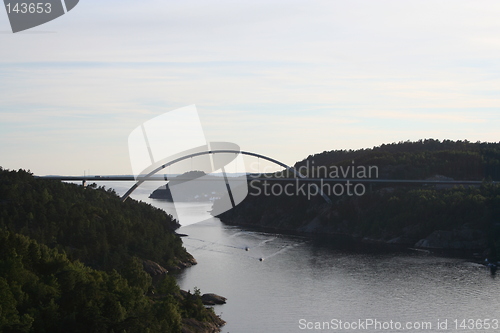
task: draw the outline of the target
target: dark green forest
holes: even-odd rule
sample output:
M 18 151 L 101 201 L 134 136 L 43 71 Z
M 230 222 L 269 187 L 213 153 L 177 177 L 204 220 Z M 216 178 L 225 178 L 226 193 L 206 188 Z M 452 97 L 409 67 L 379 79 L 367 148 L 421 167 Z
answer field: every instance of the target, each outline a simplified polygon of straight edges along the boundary
M 42 243 L 66 252 L 71 259 L 77 259 L 94 268 L 106 270 L 117 267 L 132 255 L 155 261 L 164 266 L 174 266 L 182 261 L 189 260 L 191 256 L 183 248 L 181 240 L 172 231 L 178 226 L 175 220 L 164 212 L 150 205 L 129 200 L 123 203 L 112 190 L 85 188 L 79 185 L 34 178 L 30 173 L 23 171 L 4 171 L 0 172 L 0 227 L 26 235 Z
M 444 140 L 427 139 L 416 141 L 410 141 L 388 144 L 366 149 L 352 150 L 339 150 L 327 151 L 309 156 L 305 159 L 295 164 L 296 169 L 302 166 L 348 166 L 354 160 L 356 165 L 377 166 L 380 171 L 379 178 L 388 179 L 425 179 L 438 174 L 458 180 L 500 180 L 500 143 L 494 143 Z
M 361 196 L 350 196 L 332 197 L 333 205 L 326 204 L 321 197 L 313 197 L 310 201 L 304 196 L 282 196 L 269 195 L 249 196 L 240 204 L 231 210 L 218 216 L 224 223 L 246 226 L 257 226 L 287 232 L 303 232 L 318 235 L 342 235 L 350 239 L 405 248 L 416 246 L 417 242 L 440 230 L 450 232 L 455 238 L 436 244 L 435 247 L 450 250 L 467 255 L 479 253 L 495 260 L 500 252 L 500 185 L 485 184 L 479 188 L 467 187 L 456 187 L 448 189 L 437 189 L 433 187 L 412 187 L 380 188 Z
M 172 216 L 147 204 L 129 200 L 123 203 L 113 191 L 102 188 L 93 188 L 34 178 L 28 171 L 11 171 L 0 169 L 0 332 L 182 332 L 191 332 L 190 327 L 219 327 L 222 322 L 211 309 L 206 309 L 200 299 L 198 289 L 193 295 L 183 296 L 172 276 L 168 275 L 158 284 L 153 285 L 151 276 L 144 271 L 142 261 L 151 260 L 172 270 L 189 265 L 195 261 L 184 248 L 181 239 L 173 232 L 178 225 Z
M 224 223 L 264 227 L 285 231 L 302 232 L 319 235 L 337 235 L 371 244 L 406 247 L 425 246 L 431 249 L 451 250 L 466 255 L 476 253 L 497 260 L 500 253 L 500 184 L 492 182 L 500 180 L 500 143 L 472 143 L 465 141 L 420 140 L 416 142 L 401 142 L 368 149 L 345 151 L 334 151 L 313 155 L 295 165 L 314 167 L 322 165 L 331 166 L 351 165 L 354 159 L 356 165 L 376 165 L 380 171 L 379 178 L 398 179 L 427 179 L 438 175 L 459 180 L 478 180 L 483 182 L 481 186 L 470 187 L 458 186 L 376 184 L 372 186 L 368 185 L 366 193 L 361 196 L 350 195 L 330 196 L 334 204 L 328 205 L 319 195 L 309 200 L 304 195 L 264 195 L 264 190 L 258 195 L 249 195 L 241 204 L 219 216 Z M 254 183 L 253 187 L 263 189 L 263 183 Z M 272 186 L 273 181 L 269 181 L 268 188 Z M 288 184 L 282 181 L 281 186 Z

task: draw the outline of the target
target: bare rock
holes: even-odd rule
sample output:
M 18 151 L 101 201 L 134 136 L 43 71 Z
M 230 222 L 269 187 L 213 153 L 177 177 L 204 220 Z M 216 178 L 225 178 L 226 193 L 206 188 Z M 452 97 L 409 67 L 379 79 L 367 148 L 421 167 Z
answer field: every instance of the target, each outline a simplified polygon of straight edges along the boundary
M 208 305 L 225 304 L 227 299 L 227 298 L 221 296 L 213 293 L 206 293 L 208 294 L 203 294 L 201 297 L 203 304 Z
M 143 260 L 143 267 L 146 272 L 150 275 L 153 276 L 164 275 L 168 273 L 167 269 L 166 269 L 157 263 L 150 260 Z

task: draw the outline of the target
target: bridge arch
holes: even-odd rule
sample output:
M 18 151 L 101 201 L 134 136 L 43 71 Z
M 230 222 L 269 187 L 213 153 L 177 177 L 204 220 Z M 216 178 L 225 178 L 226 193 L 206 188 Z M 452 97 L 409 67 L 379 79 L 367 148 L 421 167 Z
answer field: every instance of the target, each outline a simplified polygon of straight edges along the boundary
M 136 182 L 122 197 L 121 199 L 123 203 L 130 195 L 136 189 L 145 181 L 155 174 L 169 166 L 179 162 L 193 157 L 210 154 L 226 153 L 230 153 L 246 155 L 264 159 L 271 162 L 283 167 L 288 171 L 292 171 L 294 174 L 296 176 L 303 179 L 307 179 L 307 177 L 303 175 L 292 167 L 289 166 L 277 160 L 264 155 L 259 154 L 251 152 L 245 151 L 226 149 L 219 150 L 209 150 L 185 155 L 163 164 L 153 170 L 146 175 L 142 177 L 138 177 Z M 331 199 L 322 192 L 320 188 L 318 188 L 320 193 L 327 203 L 332 204 Z

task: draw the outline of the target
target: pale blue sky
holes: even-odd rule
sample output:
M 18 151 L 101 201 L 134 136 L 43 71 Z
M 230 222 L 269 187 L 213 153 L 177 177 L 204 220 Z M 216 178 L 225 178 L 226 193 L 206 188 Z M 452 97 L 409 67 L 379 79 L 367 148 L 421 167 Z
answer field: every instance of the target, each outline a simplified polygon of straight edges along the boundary
M 425 138 L 500 141 L 500 1 L 376 1 L 116 1 L 81 0 L 78 6 L 61 18 L 23 33 L 11 34 L 6 12 L 0 9 L 0 166 L 13 169 L 26 168 L 37 174 L 79 174 L 88 169 L 97 174 L 131 174 L 126 140 L 129 134 L 139 124 L 164 112 L 196 103 L 209 140 L 232 141 L 243 149 L 268 155 L 290 164 L 309 155 L 326 150 L 370 147 L 384 143 Z

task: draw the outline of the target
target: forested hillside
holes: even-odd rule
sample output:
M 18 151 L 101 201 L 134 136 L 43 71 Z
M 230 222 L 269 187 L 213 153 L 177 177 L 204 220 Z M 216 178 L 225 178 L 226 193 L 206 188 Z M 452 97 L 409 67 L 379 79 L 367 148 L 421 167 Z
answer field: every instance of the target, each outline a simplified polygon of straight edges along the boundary
M 333 151 L 309 156 L 306 160 L 297 163 L 295 167 L 308 166 L 299 171 L 304 172 L 321 165 L 332 166 L 350 166 L 354 160 L 356 165 L 377 166 L 380 171 L 379 178 L 398 179 L 427 179 L 438 175 L 456 179 L 484 181 L 482 186 L 470 187 L 433 186 L 428 184 L 410 185 L 380 184 L 366 186 L 366 193 L 360 196 L 344 194 L 339 196 L 331 195 L 332 205 L 327 204 L 319 195 L 310 200 L 299 193 L 295 195 L 274 195 L 268 190 L 266 196 L 263 182 L 253 184 L 247 198 L 232 210 L 219 215 L 223 222 L 239 225 L 251 225 L 287 231 L 304 232 L 322 235 L 335 235 L 371 244 L 406 247 L 419 247 L 434 250 L 447 250 L 469 255 L 475 253 L 495 258 L 500 251 L 500 185 L 490 181 L 500 179 L 500 143 L 472 143 L 465 141 L 452 141 L 422 140 L 417 142 L 406 142 L 353 151 Z M 283 187 L 289 184 L 295 190 L 294 182 L 281 182 L 276 185 Z M 268 181 L 267 189 L 272 188 L 274 181 Z
M 191 260 L 191 256 L 186 252 L 179 237 L 174 234 L 173 230 L 178 227 L 177 222 L 163 211 L 145 203 L 129 200 L 123 203 L 112 190 L 85 188 L 75 184 L 69 184 L 56 181 L 37 179 L 27 172 L 1 170 L 0 175 L 0 227 L 26 235 L 42 243 L 66 252 L 71 259 L 77 259 L 94 268 L 106 270 L 119 267 L 131 256 L 136 256 L 154 261 L 164 266 L 172 267 Z
M 182 332 L 195 332 L 209 332 L 216 331 L 224 322 L 211 310 L 204 307 L 198 294 L 188 295 L 181 293 L 174 278 L 168 275 L 158 284 L 153 286 L 151 277 L 143 269 L 143 260 L 151 260 L 170 268 L 184 267 L 195 261 L 184 248 L 180 239 L 173 231 L 178 226 L 172 217 L 149 205 L 132 200 L 122 203 L 114 192 L 100 188 L 90 188 L 48 180 L 35 179 L 29 172 L 0 170 L 0 332 Z
M 375 166 L 379 167 L 379 178 L 400 179 L 425 179 L 437 174 L 459 180 L 481 180 L 485 179 L 500 180 L 500 143 L 495 143 L 460 141 L 426 139 L 414 142 L 410 141 L 387 144 L 367 149 L 351 150 L 339 150 L 327 151 L 309 156 L 302 161 L 296 163 L 294 167 L 307 166 L 349 166 L 354 160 L 356 165 Z

